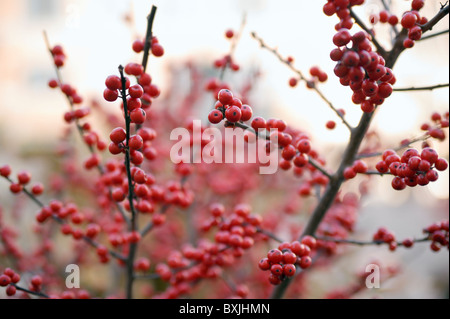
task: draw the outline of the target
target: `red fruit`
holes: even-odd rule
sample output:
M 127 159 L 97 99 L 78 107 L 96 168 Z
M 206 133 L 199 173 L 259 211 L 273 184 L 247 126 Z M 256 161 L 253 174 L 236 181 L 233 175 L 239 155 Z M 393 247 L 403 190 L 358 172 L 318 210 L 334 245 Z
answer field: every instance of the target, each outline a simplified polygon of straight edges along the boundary
M 311 146 L 309 140 L 305 139 L 303 139 L 299 141 L 297 145 L 297 149 L 302 153 L 306 153 L 310 152 L 311 148 Z
M 2 275 L 0 275 L 0 285 L 1 287 L 5 287 L 9 285 L 11 282 L 11 278 L 8 276 L 4 274 Z
M 248 105 L 244 104 L 243 106 L 242 104 L 241 111 L 242 115 L 241 116 L 241 121 L 248 121 L 252 118 L 253 114 L 252 108 Z
M 311 257 L 307 256 L 305 256 L 300 259 L 299 266 L 303 269 L 305 269 L 311 266 L 312 262 L 312 261 Z
M 282 261 L 283 259 L 283 255 L 281 251 L 277 249 L 273 249 L 269 251 L 267 255 L 268 260 L 272 263 L 278 263 Z
M 137 98 L 137 99 L 142 97 L 144 93 L 144 91 L 141 85 L 137 84 L 132 86 L 128 89 L 128 92 L 131 98 Z
M 119 77 L 115 75 L 111 75 L 106 78 L 105 83 L 106 87 L 110 90 L 114 91 L 116 90 L 120 90 L 122 87 L 121 81 L 120 77 Z
M 333 43 L 338 47 L 347 45 L 350 41 L 352 37 L 350 33 L 347 29 L 342 29 L 338 31 L 338 33 L 333 36 Z
M 160 57 L 164 55 L 164 50 L 163 46 L 158 43 L 153 43 L 151 47 L 151 51 L 152 53 L 155 57 Z
M 223 116 L 222 112 L 216 109 L 210 112 L 208 116 L 208 120 L 213 124 L 217 124 L 219 123 L 223 120 Z
M 118 96 L 118 91 L 116 90 L 111 90 L 107 88 L 106 88 L 103 93 L 103 96 L 106 101 L 113 102 L 117 100 Z
M 326 124 L 326 128 L 331 130 L 335 128 L 336 126 L 336 122 L 332 121 L 328 121 Z
M 133 123 L 138 124 L 143 124 L 145 121 L 146 117 L 146 113 L 143 109 L 139 108 L 135 109 L 130 112 L 130 118 Z
M 307 235 L 302 238 L 301 243 L 308 246 L 311 249 L 315 249 L 317 242 L 315 238 L 311 236 Z
M 144 50 L 144 45 L 143 41 L 139 40 L 135 40 L 132 45 L 132 49 L 137 53 L 139 53 Z
M 293 87 L 297 86 L 298 82 L 299 81 L 295 78 L 290 78 L 289 81 L 289 86 Z
M 125 129 L 121 127 L 116 127 L 118 128 L 113 129 L 111 133 L 110 134 L 110 140 L 114 143 L 118 144 L 122 142 L 126 139 L 126 133 Z
M 223 89 L 218 92 L 218 99 L 222 104 L 223 105 L 231 105 L 233 101 L 233 94 L 230 90 L 226 89 Z
M 16 290 L 17 290 L 15 286 L 11 285 L 10 285 L 6 288 L 6 292 L 7 296 L 14 296 L 16 294 Z
M 287 277 L 291 277 L 295 275 L 296 271 L 296 268 L 294 264 L 285 264 L 283 267 L 283 272 Z
M 270 266 L 270 262 L 268 258 L 264 258 L 260 260 L 258 264 L 259 268 L 264 271 L 269 270 L 271 265 Z
M 404 14 L 401 20 L 401 24 L 403 28 L 409 29 L 413 27 L 416 23 L 417 21 L 417 17 L 414 13 L 410 12 L 408 12 Z
M 142 148 L 144 143 L 142 137 L 139 135 L 134 135 L 130 137 L 129 141 L 129 145 L 130 149 L 134 150 L 138 150 Z
M 234 31 L 230 29 L 225 32 L 225 37 L 229 39 L 231 39 L 234 35 Z
M 242 116 L 242 112 L 240 108 L 236 106 L 230 106 L 225 112 L 225 116 L 228 121 L 232 123 L 234 123 L 240 121 Z

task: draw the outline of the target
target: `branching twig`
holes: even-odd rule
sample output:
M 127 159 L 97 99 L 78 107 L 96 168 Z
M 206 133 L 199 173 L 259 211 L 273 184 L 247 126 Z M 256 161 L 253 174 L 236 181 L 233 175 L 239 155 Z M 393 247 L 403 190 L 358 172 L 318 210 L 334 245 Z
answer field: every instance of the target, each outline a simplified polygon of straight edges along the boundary
M 339 239 L 331 237 L 325 236 L 318 236 L 314 237 L 318 240 L 327 241 L 343 244 L 351 244 L 361 246 L 379 245 L 388 244 L 389 246 L 389 243 L 382 241 L 364 241 L 348 239 Z M 431 240 L 429 236 L 418 239 L 413 239 L 412 242 L 417 243 L 422 242 L 426 242 Z M 398 245 L 396 246 L 404 246 L 404 242 L 399 241 L 395 243 Z
M 286 65 L 294 72 L 299 76 L 300 80 L 307 82 L 308 81 L 302 72 L 294 67 L 290 61 L 281 56 L 279 52 L 275 49 L 270 47 L 253 31 L 251 34 L 253 38 L 259 42 L 261 48 L 265 49 L 274 54 L 282 63 Z M 354 128 L 347 122 L 343 114 L 333 105 L 331 101 L 329 101 L 316 85 L 312 88 L 320 97 L 336 114 L 340 118 L 344 124 L 350 131 Z
M 377 50 L 377 51 L 380 55 L 384 55 L 386 54 L 386 50 L 384 48 L 378 41 L 373 33 L 364 23 L 354 11 L 350 8 L 350 13 L 351 17 L 355 20 L 356 24 L 360 26 L 364 31 L 368 33 L 371 37 L 372 42 L 375 46 Z

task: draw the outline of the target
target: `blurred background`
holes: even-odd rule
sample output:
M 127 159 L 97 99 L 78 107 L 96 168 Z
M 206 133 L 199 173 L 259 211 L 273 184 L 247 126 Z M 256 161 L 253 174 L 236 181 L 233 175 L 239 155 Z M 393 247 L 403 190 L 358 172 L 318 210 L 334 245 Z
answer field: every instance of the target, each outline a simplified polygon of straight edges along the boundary
M 166 70 L 191 60 L 210 67 L 215 59 L 228 52 L 230 44 L 223 36 L 226 29 L 238 30 L 245 13 L 246 17 L 245 30 L 233 56 L 244 72 L 257 69 L 262 72 L 252 100 L 260 114 L 271 115 L 284 119 L 291 125 L 309 132 L 320 150 L 330 153 L 330 162 L 348 139 L 348 132 L 323 101 L 313 92 L 306 89 L 303 84 L 292 90 L 287 84 L 292 72 L 271 54 L 260 49 L 258 43 L 249 35 L 253 30 L 269 45 L 277 48 L 283 56 L 294 56 L 294 65 L 306 74 L 311 66 L 318 65 L 329 74 L 329 80 L 321 86 L 322 91 L 339 108 L 345 109 L 349 123 L 356 124 L 361 114 L 359 107 L 352 104 L 350 89 L 341 87 L 333 73 L 334 64 L 329 58 L 329 53 L 334 47 L 331 40 L 337 17 L 326 17 L 322 12 L 323 1 L 293 0 L 189 0 L 146 1 L 142 0 L 19 0 L 15 1 L 0 1 L 0 165 L 8 163 L 18 170 L 26 166 L 38 172 L 42 164 L 29 156 L 41 149 L 51 149 L 56 143 L 65 125 L 62 118 L 67 106 L 63 96 L 47 87 L 48 80 L 54 77 L 54 69 L 43 38 L 43 29 L 47 32 L 51 44 L 63 44 L 67 57 L 62 78 L 75 86 L 86 99 L 101 99 L 105 76 L 116 73 L 118 65 L 139 60 L 139 56 L 130 49 L 132 41 L 145 35 L 146 17 L 153 3 L 158 7 L 153 30 L 166 52 L 162 59 L 150 58 L 149 71 L 164 93 L 169 81 Z M 448 217 L 449 173 L 442 172 L 438 181 L 428 186 L 397 192 L 390 187 L 390 178 L 380 178 L 364 202 L 355 237 L 366 238 L 382 225 L 394 231 L 399 239 L 409 236 L 421 237 L 421 227 Z M 394 262 L 401 261 L 406 267 L 404 273 L 382 287 L 384 297 L 429 298 L 441 297 L 448 293 L 448 252 L 432 253 L 426 245 L 419 245 L 411 250 L 400 250 L 394 255 L 382 247 L 357 248 L 359 252 L 351 255 L 356 264 L 362 264 L 373 256 Z M 388 147 L 398 145 L 401 140 L 421 135 L 420 126 L 435 111 L 441 113 L 448 111 L 448 88 L 434 91 L 407 93 L 395 93 L 381 108 L 373 124 Z M 449 82 L 448 33 L 435 39 L 418 42 L 414 48 L 403 53 L 394 69 L 397 79 L 397 87 L 422 86 Z M 368 16 L 381 10 L 381 1 L 373 0 L 358 8 L 357 12 L 369 25 Z M 388 27 L 377 24 L 375 29 L 382 43 L 389 47 L 390 31 Z M 427 1 L 422 14 L 430 18 L 440 9 L 439 1 Z M 392 1 L 392 12 L 400 14 L 410 7 L 410 1 Z M 0 182 L 0 203 L 7 206 L 11 197 L 4 182 Z M 448 142 L 433 144 L 441 156 L 448 159 Z M 324 127 L 327 120 L 335 120 L 339 125 L 331 132 Z M 433 31 L 448 29 L 449 21 L 447 16 Z M 349 263 L 338 267 L 336 271 L 347 271 Z M 376 297 L 378 292 L 372 291 L 363 296 Z M 328 280 L 323 278 L 324 288 Z M 340 274 L 330 273 L 334 278 Z

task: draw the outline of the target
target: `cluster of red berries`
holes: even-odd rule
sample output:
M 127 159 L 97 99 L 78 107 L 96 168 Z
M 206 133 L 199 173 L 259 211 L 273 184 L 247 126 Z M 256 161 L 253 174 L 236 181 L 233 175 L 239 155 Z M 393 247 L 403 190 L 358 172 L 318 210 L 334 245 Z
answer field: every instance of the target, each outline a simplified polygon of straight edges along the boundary
M 158 38 L 154 35 L 151 40 L 151 53 L 156 57 L 160 57 L 164 55 L 164 48 L 159 42 Z M 145 41 L 138 39 L 132 43 L 132 48 L 134 52 L 138 53 L 142 52 L 145 48 Z
M 331 60 L 338 62 L 333 71 L 340 79 L 340 83 L 345 86 L 349 86 L 353 92 L 352 99 L 353 103 L 359 104 L 364 112 L 373 112 L 376 106 L 382 104 L 386 98 L 392 94 L 392 86 L 396 81 L 391 69 L 385 66 L 385 61 L 382 56 L 372 50 L 370 40 L 370 36 L 364 31 L 360 31 L 353 35 L 351 35 L 348 29 L 341 29 L 333 38 L 333 42 L 338 48 L 333 49 L 330 54 Z M 352 41 L 352 47 L 348 49 L 347 45 Z
M 216 124 L 220 123 L 224 118 L 230 123 L 244 122 L 248 121 L 252 118 L 253 114 L 252 108 L 248 105 L 243 103 L 239 98 L 233 96 L 233 93 L 228 89 L 222 89 L 218 92 L 217 99 L 215 105 L 215 109 L 210 112 L 208 116 L 208 119 L 211 123 Z
M 6 295 L 9 296 L 13 296 L 15 295 L 17 290 L 15 284 L 16 284 L 21 280 L 21 276 L 12 269 L 10 268 L 6 268 L 0 276 L 0 287 L 7 287 L 6 290 Z
M 309 73 L 310 74 L 312 78 L 306 81 L 306 87 L 310 89 L 315 88 L 317 82 L 321 82 L 322 83 L 327 81 L 328 77 L 327 73 L 322 70 L 317 66 L 314 66 L 310 68 Z M 292 87 L 296 87 L 298 83 L 298 79 L 294 77 L 293 77 L 289 79 L 289 85 Z
M 422 33 L 422 25 L 426 24 L 428 21 L 427 17 L 420 16 L 419 12 L 423 7 L 425 3 L 425 0 L 413 0 L 411 3 L 411 10 L 403 13 L 401 20 L 395 15 L 389 13 L 388 11 L 384 10 L 380 12 L 376 16 L 375 14 L 370 17 L 372 24 L 376 24 L 378 21 L 382 23 L 388 23 L 393 26 L 395 26 L 400 22 L 401 26 L 408 31 L 408 35 L 403 41 L 403 46 L 406 48 L 412 48 L 417 40 L 420 40 Z
M 424 229 L 424 233 L 428 234 L 432 242 L 431 242 L 430 246 L 431 250 L 438 252 L 442 247 L 447 247 L 449 250 L 449 220 L 444 220 L 433 224 Z
M 269 282 L 274 285 L 280 284 L 285 278 L 294 276 L 297 270 L 297 266 L 303 269 L 310 267 L 312 263 L 311 255 L 311 251 L 315 249 L 316 245 L 316 239 L 311 236 L 304 236 L 301 241 L 295 241 L 291 243 L 287 242 L 281 243 L 277 249 L 273 249 L 268 252 L 267 257 L 260 260 L 258 265 L 261 270 L 266 271 L 270 270 L 269 278 Z
M 449 126 L 449 113 L 448 111 L 443 114 L 442 115 L 437 112 L 434 112 L 431 116 L 431 118 L 432 124 L 428 123 L 423 123 L 421 127 L 421 130 L 426 131 L 428 135 L 441 141 L 445 140 L 446 136 L 445 132 L 444 132 L 443 128 L 448 128 Z
M 167 264 L 161 263 L 156 266 L 156 273 L 164 280 L 169 282 L 171 286 L 165 293 L 163 297 L 168 298 L 176 297 L 189 291 L 191 285 L 200 279 L 211 278 L 217 278 L 222 272 L 223 268 L 234 265 L 236 259 L 244 255 L 244 251 L 252 247 L 255 241 L 261 239 L 266 239 L 266 236 L 258 232 L 257 228 L 262 222 L 260 215 L 252 214 L 250 206 L 243 204 L 237 205 L 234 209 L 232 214 L 227 215 L 224 206 L 218 203 L 214 203 L 209 208 L 209 212 L 212 216 L 200 226 L 201 230 L 205 232 L 214 227 L 220 229 L 214 236 L 215 243 L 205 240 L 202 241 L 195 247 L 191 245 L 186 245 L 179 251 L 172 251 L 167 258 Z M 236 295 L 240 297 L 246 297 L 248 294 L 248 287 L 239 284 L 236 288 Z
M 213 65 L 214 65 L 215 68 L 220 69 L 228 67 L 233 71 L 238 71 L 240 70 L 240 66 L 234 61 L 232 56 L 228 54 L 220 58 L 215 60 Z
M 396 243 L 396 238 L 394 234 L 385 228 L 381 226 L 373 236 L 373 240 L 376 242 L 383 242 L 388 244 L 391 251 L 395 251 L 398 245 L 397 241 Z M 405 247 L 410 247 L 413 245 L 413 241 L 409 240 L 408 238 L 405 242 Z
M 0 167 L 0 176 L 6 178 L 11 181 L 10 187 L 10 191 L 15 194 L 22 192 L 25 186 L 28 185 L 31 180 L 31 174 L 27 171 L 22 171 L 17 174 L 17 181 L 15 182 L 10 179 L 10 176 L 12 171 L 9 165 L 4 165 Z M 30 190 L 33 195 L 37 196 L 42 194 L 44 190 L 44 187 L 42 183 L 37 182 L 32 185 Z
M 217 227 L 219 231 L 215 234 L 214 238 L 216 243 L 228 246 L 238 250 L 243 249 L 248 249 L 253 246 L 255 241 L 266 237 L 257 231 L 257 227 L 261 225 L 262 219 L 260 215 L 251 213 L 251 209 L 248 205 L 240 204 L 235 207 L 232 214 L 225 216 L 225 208 L 222 204 L 214 203 L 210 207 L 211 218 L 202 223 L 201 228 L 202 231 L 207 231 L 213 227 Z
M 134 165 L 138 165 L 142 164 L 145 158 L 149 160 L 154 160 L 157 155 L 156 149 L 152 146 L 152 142 L 156 135 L 155 131 L 150 128 L 140 128 L 135 134 L 130 136 L 128 140 L 128 145 L 126 139 L 127 137 L 125 129 L 121 127 L 116 127 L 111 131 L 110 136 L 111 143 L 109 145 L 109 150 L 111 154 L 116 155 L 124 152 L 128 148 L 130 152 L 130 160 Z
M 326 4 L 323 7 L 323 12 L 328 16 L 333 16 L 335 13 L 339 19 L 339 23 L 335 25 L 336 32 L 337 31 L 343 28 L 350 29 L 353 25 L 353 21 L 350 15 L 350 7 L 364 4 L 364 0 L 328 0 Z
M 55 45 L 51 50 L 51 52 L 55 66 L 59 68 L 63 66 L 64 66 L 64 64 L 66 57 L 63 47 L 60 45 Z
M 413 187 L 419 185 L 424 186 L 437 180 L 439 176 L 437 171 L 443 171 L 448 168 L 448 164 L 446 160 L 439 157 L 436 151 L 430 147 L 426 147 L 420 152 L 417 150 L 412 148 L 405 150 L 401 157 L 393 150 L 387 150 L 383 152 L 381 161 L 376 164 L 376 168 L 378 172 L 383 173 L 389 172 L 395 176 L 392 182 L 392 187 L 396 190 L 403 190 L 408 186 Z

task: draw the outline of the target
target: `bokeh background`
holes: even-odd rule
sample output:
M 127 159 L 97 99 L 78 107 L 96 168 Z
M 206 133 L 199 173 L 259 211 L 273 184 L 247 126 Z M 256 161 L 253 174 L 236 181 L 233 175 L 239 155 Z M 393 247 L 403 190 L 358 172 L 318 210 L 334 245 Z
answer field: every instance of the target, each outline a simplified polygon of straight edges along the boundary
M 238 29 L 245 13 L 247 22 L 234 56 L 243 71 L 260 69 L 261 75 L 252 100 L 260 113 L 285 119 L 291 125 L 310 132 L 320 149 L 333 159 L 346 143 L 348 136 L 345 126 L 339 124 L 335 131 L 326 130 L 325 124 L 329 119 L 337 120 L 332 112 L 315 93 L 301 86 L 293 89 L 286 84 L 293 74 L 272 55 L 260 49 L 256 41 L 249 36 L 254 31 L 283 55 L 295 57 L 295 66 L 306 73 L 311 66 L 318 65 L 329 74 L 329 81 L 322 86 L 323 93 L 337 106 L 346 110 L 349 122 L 356 124 L 362 111 L 350 102 L 350 90 L 341 87 L 332 72 L 334 64 L 329 58 L 336 19 L 327 17 L 322 12 L 323 1 L 293 0 L 157 0 L 153 1 L 135 0 L 18 0 L 0 2 L 0 164 L 9 163 L 17 170 L 26 167 L 39 175 L 46 162 L 41 156 L 37 159 L 32 156 L 52 149 L 60 137 L 65 126 L 62 116 L 66 108 L 64 97 L 48 88 L 47 83 L 55 74 L 43 37 L 43 30 L 47 31 L 51 44 L 62 44 L 68 56 L 63 76 L 86 98 L 101 99 L 105 76 L 115 73 L 118 65 L 140 59 L 130 49 L 130 42 L 145 35 L 146 17 L 152 4 L 158 7 L 153 31 L 165 49 L 166 55 L 160 59 L 150 58 L 149 69 L 163 93 L 168 84 L 167 69 L 191 61 L 211 66 L 213 61 L 228 51 L 230 45 L 223 35 L 226 29 Z M 395 231 L 399 239 L 408 236 L 420 237 L 422 226 L 448 217 L 449 171 L 440 173 L 440 179 L 428 186 L 397 192 L 391 189 L 389 178 L 379 178 L 363 203 L 355 238 L 369 238 L 380 225 Z M 364 263 L 370 258 L 382 259 L 387 264 L 400 262 L 404 268 L 402 274 L 382 284 L 383 297 L 436 298 L 448 295 L 449 252 L 431 253 L 426 244 L 411 250 L 401 249 L 393 255 L 384 247 L 351 248 L 346 259 L 329 274 L 330 278 L 322 278 L 323 287 L 317 286 L 317 295 L 328 286 L 331 276 L 338 286 L 342 274 L 364 268 Z M 419 127 L 435 111 L 442 113 L 448 110 L 448 88 L 430 92 L 395 93 L 381 108 L 372 126 L 378 129 L 386 147 L 398 145 L 402 139 L 420 135 Z M 418 43 L 414 48 L 403 53 L 395 68 L 397 87 L 404 87 L 448 83 L 449 79 L 448 34 Z M 368 23 L 367 17 L 381 8 L 381 1 L 373 0 L 356 11 Z M 0 203 L 7 208 L 12 200 L 5 183 L 0 180 Z M 439 1 L 427 1 L 422 15 L 430 17 L 440 9 Z M 382 43 L 389 47 L 390 31 L 387 26 L 375 25 Z M 408 9 L 410 1 L 392 1 L 392 11 L 399 14 Z M 442 157 L 448 158 L 448 141 L 434 144 Z M 433 31 L 448 29 L 449 21 L 447 16 Z M 377 297 L 380 291 L 366 291 L 361 297 Z

